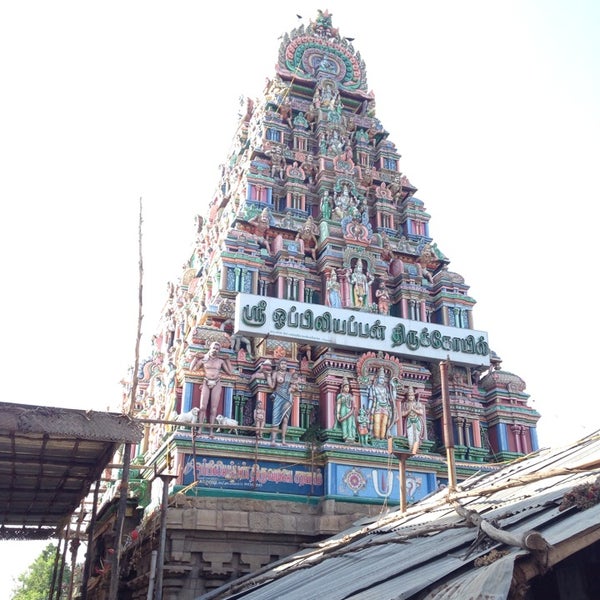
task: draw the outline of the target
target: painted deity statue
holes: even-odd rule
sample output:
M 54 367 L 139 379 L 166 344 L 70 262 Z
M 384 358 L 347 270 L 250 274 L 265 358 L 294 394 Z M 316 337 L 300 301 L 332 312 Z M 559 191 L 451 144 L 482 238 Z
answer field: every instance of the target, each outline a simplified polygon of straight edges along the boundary
M 259 214 L 252 218 L 249 222 L 252 226 L 259 246 L 265 248 L 270 255 L 271 252 L 270 244 L 268 238 L 268 232 L 270 228 L 270 217 L 268 208 L 264 208 Z
M 329 138 L 328 143 L 329 154 L 333 156 L 338 156 L 343 152 L 345 144 L 344 139 L 342 138 L 337 130 L 334 130 Z
M 425 425 L 424 424 L 425 410 L 423 405 L 420 401 L 418 396 L 412 386 L 410 386 L 407 393 L 407 400 L 404 404 L 402 414 L 405 419 L 405 429 L 411 453 L 415 454 L 418 450 L 424 434 Z
M 285 359 L 281 359 L 276 370 L 265 374 L 268 385 L 273 389 L 271 396 L 273 402 L 272 415 L 272 427 L 271 440 L 274 444 L 276 438 L 275 428 L 280 426 L 282 439 L 282 444 L 285 444 L 285 437 L 293 402 L 293 394 L 298 391 L 299 387 L 298 382 L 298 376 L 292 371 L 288 370 L 287 362 Z
M 334 81 L 330 79 L 324 79 L 319 85 L 315 95 L 314 102 L 317 108 L 320 108 L 326 110 L 334 110 L 339 99 L 339 93 L 336 85 Z M 324 55 L 321 65 L 326 64 L 329 60 Z
M 298 232 L 295 240 L 302 239 L 304 243 L 304 248 L 305 254 L 309 254 L 316 262 L 316 256 L 318 241 L 317 237 L 319 233 L 319 229 L 312 216 L 310 214 L 307 219 Z
M 351 212 L 356 203 L 351 196 L 349 188 L 347 184 L 344 184 L 341 192 L 335 195 L 335 215 L 340 219 L 350 215 Z
M 389 315 L 390 311 L 390 295 L 388 290 L 384 281 L 381 281 L 379 288 L 375 293 L 377 299 L 378 311 L 381 314 L 385 315 Z
M 433 283 L 433 278 L 431 270 L 429 268 L 429 263 L 436 259 L 435 254 L 430 244 L 426 244 L 423 249 L 418 259 L 417 263 L 422 276 L 424 278 L 431 283 Z
M 321 218 L 328 220 L 331 218 L 331 205 L 329 197 L 329 190 L 324 191 L 320 206 L 321 214 Z
M 361 407 L 357 416 L 358 430 L 359 443 L 362 445 L 367 445 L 369 438 L 369 425 L 370 419 L 369 414 L 365 407 Z
M 300 129 L 305 130 L 309 128 L 309 124 L 303 112 L 299 112 L 294 118 L 293 121 L 293 125 L 294 129 Z
M 264 408 L 263 402 L 261 399 L 257 399 L 255 408 L 253 412 L 254 421 L 254 425 L 256 428 L 256 437 L 262 437 L 263 430 L 265 425 L 266 416 L 266 412 Z
M 225 359 L 218 357 L 222 346 L 217 342 L 213 342 L 205 355 L 201 356 L 196 355 L 192 360 L 190 364 L 190 370 L 194 371 L 201 367 L 203 368 L 205 376 L 202 386 L 198 419 L 199 423 L 203 423 L 205 419 L 207 408 L 210 403 L 209 423 L 214 425 L 222 392 L 221 371 L 225 371 L 229 375 L 234 374 L 229 359 Z
M 394 377 L 389 382 L 384 369 L 382 366 L 368 389 L 368 404 L 372 427 L 371 435 L 373 440 L 382 440 L 388 438 L 391 427 L 395 424 L 395 416 L 394 405 L 397 393 L 397 381 Z
M 336 418 L 342 429 L 342 435 L 345 442 L 354 442 L 357 434 L 356 425 L 356 412 L 353 395 L 350 390 L 350 385 L 348 379 L 344 378 L 341 389 L 336 398 Z
M 351 271 L 349 279 L 351 284 L 352 294 L 352 302 L 354 307 L 359 309 L 366 307 L 369 301 L 369 294 L 370 286 L 373 281 L 372 277 L 369 273 L 365 274 L 363 271 L 363 267 L 362 260 L 358 259 L 353 270 Z
M 342 308 L 342 303 L 340 291 L 341 287 L 337 275 L 335 268 L 334 267 L 331 271 L 326 284 L 326 304 L 333 308 Z

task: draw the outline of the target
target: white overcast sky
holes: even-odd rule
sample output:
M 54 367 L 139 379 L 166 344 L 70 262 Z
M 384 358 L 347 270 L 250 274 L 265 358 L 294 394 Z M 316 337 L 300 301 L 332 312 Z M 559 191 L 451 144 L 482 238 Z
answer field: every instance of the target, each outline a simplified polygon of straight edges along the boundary
M 236 126 L 240 95 L 257 96 L 273 73 L 281 34 L 316 16 L 316 8 L 329 9 L 341 34 L 352 38 L 366 63 L 369 87 L 376 93 L 377 115 L 402 154 L 401 166 L 431 215 L 430 234 L 451 261 L 450 269 L 463 275 L 475 300 L 475 328 L 488 331 L 491 346 L 503 359 L 503 368 L 525 379 L 532 406 L 543 414 L 538 429 L 541 446 L 567 443 L 599 428 L 596 351 L 600 339 L 595 257 L 598 224 L 600 136 L 600 3 L 594 0 L 410 0 L 370 3 L 347 0 L 323 3 L 275 1 L 232 2 L 174 1 L 34 1 L 0 2 L 0 169 L 2 285 L 2 401 L 101 410 L 117 406 L 120 380 L 133 360 L 137 319 L 137 223 L 139 198 L 144 202 L 144 339 L 146 348 L 158 320 L 168 280 L 176 280 L 192 246 L 195 214 L 202 213 L 212 196 Z M 39 552 L 40 545 L 19 544 L 20 562 L 9 544 L 1 541 L 0 595 Z

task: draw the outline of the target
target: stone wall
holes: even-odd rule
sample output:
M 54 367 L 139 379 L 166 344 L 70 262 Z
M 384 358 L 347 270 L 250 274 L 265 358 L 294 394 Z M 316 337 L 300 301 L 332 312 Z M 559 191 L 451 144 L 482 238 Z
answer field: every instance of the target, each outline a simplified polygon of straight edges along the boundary
M 377 517 L 381 511 L 381 506 L 342 502 L 327 500 L 316 503 L 238 498 L 193 497 L 178 495 L 173 498 L 167 514 L 167 539 L 163 580 L 163 600 L 194 600 L 204 593 L 246 574 L 254 573 L 266 565 L 289 555 L 306 546 L 342 531 L 363 517 Z M 137 555 L 135 573 L 130 573 L 129 590 L 131 600 L 146 599 L 152 550 L 158 548 L 159 530 L 151 532 L 142 533 L 138 547 L 129 548 L 130 558 Z

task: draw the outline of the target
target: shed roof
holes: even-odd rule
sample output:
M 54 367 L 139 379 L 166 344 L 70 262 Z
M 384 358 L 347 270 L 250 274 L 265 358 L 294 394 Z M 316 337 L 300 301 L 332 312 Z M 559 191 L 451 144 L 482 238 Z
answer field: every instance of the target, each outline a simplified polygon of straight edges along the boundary
M 0 539 L 45 539 L 57 536 L 70 519 L 88 493 L 93 482 L 97 481 L 121 444 L 139 442 L 142 432 L 139 425 L 122 414 L 6 403 L 0 401 L 0 525 Z
M 539 565 L 552 566 L 568 555 L 600 539 L 600 504 L 593 503 L 600 500 L 600 431 L 571 445 L 556 449 L 544 449 L 506 465 L 495 472 L 476 475 L 459 484 L 455 492 L 442 490 L 412 506 L 405 513 L 394 511 L 370 521 L 364 520 L 335 536 L 207 594 L 202 599 L 243 598 L 247 600 L 326 598 L 330 600 L 375 600 L 421 598 L 429 600 L 478 597 L 502 600 L 507 599 L 513 575 L 526 580 L 539 573 Z

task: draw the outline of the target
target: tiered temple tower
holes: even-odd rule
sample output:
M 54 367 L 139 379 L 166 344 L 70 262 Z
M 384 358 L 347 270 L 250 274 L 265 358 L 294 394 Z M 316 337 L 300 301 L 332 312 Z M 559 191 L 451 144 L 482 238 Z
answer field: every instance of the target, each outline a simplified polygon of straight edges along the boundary
M 140 592 L 149 576 L 150 551 L 155 545 L 161 489 L 155 473 L 168 468 L 173 474 L 165 560 L 165 597 L 189 598 L 346 526 L 350 520 L 401 500 L 397 452 L 409 454 L 404 499 L 411 503 L 447 483 L 444 430 L 443 391 L 447 391 L 458 479 L 536 449 L 537 412 L 529 407 L 523 379 L 500 369 L 500 359 L 490 350 L 487 333 L 474 329 L 474 304 L 464 277 L 449 269 L 449 261 L 429 232 L 429 215 L 414 186 L 401 169 L 400 154 L 376 114 L 374 94 L 368 90 L 364 63 L 352 44 L 333 27 L 330 13 L 320 12 L 316 20 L 283 36 L 276 71 L 260 98 L 247 101 L 232 150 L 221 170 L 217 190 L 205 213 L 197 217 L 194 250 L 177 282 L 170 285 L 160 329 L 154 338 L 152 354 L 141 366 L 134 413 L 147 421 L 144 445 L 136 450 L 136 461 L 144 465 L 133 488 L 140 506 L 145 508 L 135 544 L 126 552 L 128 588 Z M 192 429 L 164 423 L 184 414 L 207 424 Z M 238 421 L 238 432 L 217 427 L 221 416 Z

